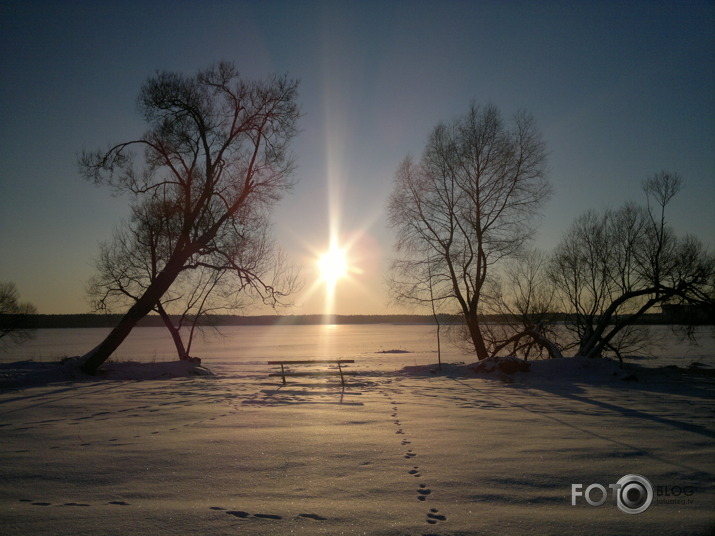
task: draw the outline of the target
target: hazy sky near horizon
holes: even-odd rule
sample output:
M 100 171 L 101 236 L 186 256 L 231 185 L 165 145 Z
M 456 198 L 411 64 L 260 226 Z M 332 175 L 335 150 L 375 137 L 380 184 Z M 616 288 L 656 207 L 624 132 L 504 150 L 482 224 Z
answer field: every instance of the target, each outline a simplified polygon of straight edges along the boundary
M 0 5 L 0 110 L 0 281 L 15 281 L 22 299 L 36 304 L 40 313 L 77 313 L 91 311 L 84 294 L 100 240 L 110 240 L 113 229 L 128 212 L 126 200 L 81 179 L 75 163 L 78 152 L 138 137 L 145 129 L 134 103 L 142 81 L 161 69 L 191 74 L 220 60 L 232 60 L 247 79 L 282 73 L 300 79 L 301 132 L 291 146 L 297 157 L 296 186 L 273 213 L 276 241 L 302 269 L 305 291 L 295 297 L 296 306 L 283 313 L 323 313 L 323 287 L 315 287 L 315 255 L 327 248 L 332 218 L 342 242 L 353 244 L 348 254 L 357 270 L 338 285 L 335 312 L 343 315 L 398 312 L 388 304 L 384 276 L 392 253 L 393 235 L 386 225 L 385 209 L 397 165 L 409 153 L 419 155 L 433 126 L 465 113 L 471 101 L 496 104 L 507 117 L 522 108 L 533 114 L 547 142 L 553 197 L 544 208 L 537 245 L 549 251 L 576 217 L 589 208 L 600 209 L 642 199 L 641 180 L 663 169 L 681 173 L 686 187 L 672 203 L 671 221 L 680 233 L 693 233 L 715 250 L 715 9 L 710 1 L 558 1 L 228 2 L 153 1 L 47 2 L 10 0 Z

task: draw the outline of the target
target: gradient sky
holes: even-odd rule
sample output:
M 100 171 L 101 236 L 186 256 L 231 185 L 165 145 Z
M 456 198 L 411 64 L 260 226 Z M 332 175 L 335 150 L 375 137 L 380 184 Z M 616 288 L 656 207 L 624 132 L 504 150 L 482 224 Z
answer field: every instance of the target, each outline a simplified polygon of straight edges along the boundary
M 112 230 L 128 212 L 127 201 L 79 178 L 76 153 L 137 137 L 145 130 L 134 104 L 140 84 L 157 70 L 176 70 L 190 74 L 219 60 L 232 60 L 246 78 L 261 78 L 274 71 L 300 79 L 301 130 L 292 147 L 298 158 L 297 185 L 275 211 L 275 235 L 294 263 L 301 265 L 306 292 L 295 297 L 297 306 L 283 313 L 304 314 L 324 312 L 324 288 L 316 285 L 315 255 L 327 247 L 332 222 L 341 242 L 353 244 L 349 255 L 357 270 L 336 288 L 335 311 L 341 315 L 398 312 L 388 304 L 384 278 L 394 239 L 386 224 L 385 209 L 397 164 L 409 153 L 419 155 L 433 126 L 465 113 L 471 101 L 496 104 L 507 117 L 521 107 L 534 114 L 550 151 L 549 168 L 555 195 L 545 207 L 537 245 L 549 251 L 576 216 L 588 209 L 620 205 L 625 200 L 641 201 L 640 181 L 663 169 L 679 172 L 686 186 L 672 204 L 671 221 L 680 233 L 693 233 L 715 250 L 715 9 L 712 1 L 599 1 L 283 2 L 91 1 L 4 1 L 0 6 L 0 281 L 15 281 L 22 299 L 36 304 L 40 313 L 77 313 L 90 311 L 84 291 L 100 241 L 110 239 Z

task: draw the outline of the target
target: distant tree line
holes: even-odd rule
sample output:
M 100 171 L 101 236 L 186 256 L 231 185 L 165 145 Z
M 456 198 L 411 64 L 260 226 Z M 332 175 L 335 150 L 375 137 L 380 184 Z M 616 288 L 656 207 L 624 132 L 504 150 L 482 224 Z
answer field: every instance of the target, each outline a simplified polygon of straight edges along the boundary
M 459 326 L 464 325 L 463 316 L 439 313 L 437 320 L 431 315 L 408 314 L 386 315 L 330 315 L 329 322 L 324 315 L 206 315 L 201 320 L 204 327 L 242 326 L 320 325 L 328 323 L 340 325 L 375 325 L 382 324 L 405 325 L 426 325 Z M 121 314 L 25 314 L 20 319 L 16 316 L 0 314 L 0 329 L 11 326 L 22 330 L 76 328 L 112 328 L 121 318 Z M 715 310 L 698 307 L 673 305 L 664 308 L 663 312 L 644 314 L 633 322 L 639 325 L 715 325 Z M 518 324 L 520 319 L 515 316 L 495 314 L 480 315 L 480 321 L 484 324 L 509 325 Z M 138 322 L 137 327 L 165 327 L 164 319 L 158 315 L 148 315 Z M 555 324 L 575 321 L 575 315 L 564 313 L 550 313 L 547 320 Z M 173 322 L 179 318 L 172 318 Z

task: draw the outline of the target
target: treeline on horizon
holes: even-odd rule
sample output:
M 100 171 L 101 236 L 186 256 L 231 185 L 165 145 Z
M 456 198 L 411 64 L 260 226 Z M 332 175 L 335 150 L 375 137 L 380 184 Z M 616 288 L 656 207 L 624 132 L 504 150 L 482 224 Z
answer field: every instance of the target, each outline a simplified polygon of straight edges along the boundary
M 199 320 L 198 324 L 206 327 L 233 326 L 323 325 L 376 324 L 421 324 L 430 325 L 463 324 L 463 315 L 439 314 L 436 319 L 431 315 L 401 314 L 387 315 L 324 315 L 320 314 L 302 315 L 230 315 L 206 315 Z M 87 313 L 83 314 L 43 314 L 25 315 L 21 318 L 11 315 L 0 315 L 0 326 L 12 324 L 21 329 L 82 328 L 113 328 L 124 315 L 118 314 L 102 314 Z M 675 307 L 671 306 L 658 313 L 646 314 L 635 323 L 642 324 L 678 324 L 715 325 L 715 313 L 682 306 Z M 138 327 L 165 327 L 160 315 L 148 315 L 138 323 Z M 481 315 L 482 322 L 511 323 L 516 319 L 500 315 Z M 565 313 L 555 313 L 548 318 L 549 323 L 567 322 L 572 319 L 572 315 Z M 179 318 L 171 318 L 177 322 Z

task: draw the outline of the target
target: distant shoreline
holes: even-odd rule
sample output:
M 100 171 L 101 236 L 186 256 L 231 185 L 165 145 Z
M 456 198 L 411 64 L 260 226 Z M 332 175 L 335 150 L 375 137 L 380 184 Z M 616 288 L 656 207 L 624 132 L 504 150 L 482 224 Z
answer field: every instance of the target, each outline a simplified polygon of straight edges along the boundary
M 314 314 L 310 315 L 208 315 L 202 318 L 200 322 L 201 326 L 262 326 L 285 325 L 358 324 L 435 324 L 434 318 L 430 315 L 329 315 Z M 44 314 L 28 315 L 23 318 L 21 327 L 32 329 L 77 328 L 112 328 L 122 319 L 123 314 L 88 314 Z M 165 327 L 162 319 L 157 315 L 148 315 L 137 324 L 138 327 Z M 454 323 L 454 317 L 443 315 L 439 318 L 441 323 Z M 0 325 L 2 322 L 2 315 L 0 315 Z
M 408 314 L 386 315 L 329 315 L 313 314 L 311 315 L 212 315 L 202 318 L 201 325 L 207 326 L 263 326 L 286 325 L 310 325 L 335 324 L 339 325 L 358 324 L 407 324 L 436 325 L 433 315 L 414 315 Z M 91 314 L 45 314 L 29 315 L 22 319 L 21 327 L 32 329 L 76 328 L 112 328 L 121 320 L 122 314 Z M 655 313 L 642 316 L 637 324 L 675 324 L 688 323 L 661 313 Z M 163 323 L 159 315 L 150 315 L 138 322 L 138 327 L 163 327 Z M 442 314 L 437 317 L 442 325 L 462 323 L 460 316 Z M 509 322 L 509 319 L 495 315 L 485 315 L 482 320 L 486 322 Z M 552 321 L 563 322 L 569 319 L 568 314 L 554 314 Z M 712 322 L 702 321 L 696 324 L 712 325 Z M 0 325 L 4 322 L 0 315 Z

